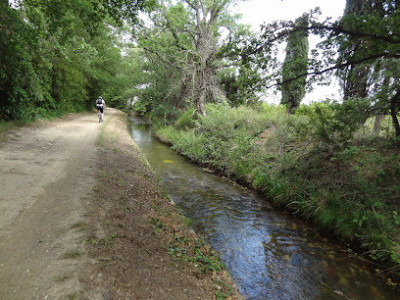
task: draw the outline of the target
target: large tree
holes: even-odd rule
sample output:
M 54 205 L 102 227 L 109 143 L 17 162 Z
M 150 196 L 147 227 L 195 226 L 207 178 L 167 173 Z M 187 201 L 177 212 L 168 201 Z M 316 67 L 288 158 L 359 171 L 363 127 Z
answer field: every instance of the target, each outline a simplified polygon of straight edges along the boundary
M 354 97 L 361 98 L 367 97 L 369 88 L 371 84 L 370 78 L 372 66 L 370 65 L 351 64 L 340 70 L 338 70 L 338 74 L 342 81 L 344 101 L 348 100 Z M 362 16 L 374 13 L 383 17 L 384 11 L 382 5 L 382 1 L 375 1 L 367 0 L 369 1 L 361 0 L 347 0 L 344 15 L 341 21 L 341 23 L 352 22 L 353 16 Z M 356 56 L 358 51 L 363 51 L 363 48 L 369 46 L 359 37 L 354 37 L 350 34 L 344 37 L 339 50 L 340 56 L 338 62 L 349 60 L 352 56 Z
M 282 94 L 281 103 L 286 106 L 289 113 L 291 112 L 299 106 L 306 93 L 306 75 L 294 81 L 286 82 L 290 79 L 296 77 L 301 74 L 307 73 L 308 65 L 308 52 L 309 48 L 308 37 L 308 30 L 301 31 L 295 30 L 289 34 L 287 39 L 286 54 L 282 69 L 282 83 L 281 90 Z M 296 26 L 305 27 L 309 26 L 307 16 L 299 18 L 295 21 Z
M 212 100 L 217 101 L 223 99 L 224 96 L 216 82 L 215 66 L 213 66 L 217 49 L 218 19 L 226 6 L 232 0 L 216 0 L 212 1 L 198 0 L 184 0 L 192 10 L 194 18 L 191 23 L 191 32 L 196 49 L 196 54 L 195 59 L 197 80 L 198 80 L 196 91 L 195 102 L 197 112 L 202 115 L 206 114 L 205 110 L 206 96 L 208 95 Z
M 169 68 L 172 80 L 179 72 L 181 81 L 170 85 L 177 88 L 174 93 L 166 93 L 169 97 L 177 91 L 179 95 L 176 103 L 182 103 L 183 99 L 190 99 L 200 115 L 206 115 L 205 107 L 206 101 L 223 102 L 226 98 L 220 87 L 216 74 L 218 66 L 217 56 L 218 50 L 218 39 L 220 35 L 219 29 L 227 24 L 226 19 L 230 17 L 225 13 L 228 5 L 234 2 L 234 0 L 215 0 L 211 1 L 201 0 L 182 0 L 175 4 L 166 4 L 160 7 L 158 11 L 151 14 L 152 19 L 155 26 L 144 30 L 138 44 L 146 51 L 148 59 L 163 65 L 163 69 Z

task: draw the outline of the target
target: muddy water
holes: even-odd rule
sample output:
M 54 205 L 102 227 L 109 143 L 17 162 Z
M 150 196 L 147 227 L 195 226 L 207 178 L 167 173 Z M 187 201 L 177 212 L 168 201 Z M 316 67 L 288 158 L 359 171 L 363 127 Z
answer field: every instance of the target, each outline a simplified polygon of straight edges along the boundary
M 203 235 L 206 241 L 219 253 L 229 272 L 236 282 L 242 294 L 247 299 L 400 299 L 400 295 L 392 290 L 375 274 L 373 268 L 356 259 L 349 258 L 346 254 L 346 250 L 340 247 L 332 241 L 320 236 L 314 229 L 274 208 L 265 200 L 250 191 L 227 180 L 206 172 L 188 162 L 166 146 L 159 143 L 152 135 L 151 126 L 134 117 L 131 127 L 132 138 L 146 155 L 151 165 L 160 175 L 174 201 L 193 222 L 195 231 Z

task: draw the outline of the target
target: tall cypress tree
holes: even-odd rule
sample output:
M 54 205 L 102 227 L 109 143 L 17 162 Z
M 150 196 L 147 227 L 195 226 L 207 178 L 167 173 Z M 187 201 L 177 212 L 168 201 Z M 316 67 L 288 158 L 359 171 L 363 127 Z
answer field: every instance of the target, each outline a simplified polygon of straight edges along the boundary
M 298 79 L 292 80 L 302 74 L 307 73 L 308 67 L 308 52 L 309 48 L 307 27 L 308 25 L 308 18 L 304 16 L 295 20 L 295 29 L 288 35 L 287 42 L 285 59 L 283 64 L 281 94 L 282 92 L 281 104 L 286 105 L 288 113 L 290 113 L 299 106 L 306 93 L 305 86 L 306 88 L 306 77 L 304 76 Z

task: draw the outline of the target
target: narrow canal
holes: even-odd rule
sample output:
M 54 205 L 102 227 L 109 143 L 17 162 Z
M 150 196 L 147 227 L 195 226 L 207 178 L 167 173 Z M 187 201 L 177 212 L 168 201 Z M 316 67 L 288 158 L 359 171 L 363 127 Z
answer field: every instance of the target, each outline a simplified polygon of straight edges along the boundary
M 247 299 L 394 299 L 400 299 L 400 295 L 387 286 L 370 267 L 359 260 L 349 258 L 345 250 L 330 240 L 319 235 L 315 230 L 304 223 L 274 208 L 265 200 L 248 190 L 225 179 L 206 172 L 192 164 L 158 141 L 153 137 L 150 125 L 137 118 L 131 118 L 131 135 L 136 144 L 142 149 L 151 165 L 160 176 L 168 189 L 172 199 L 183 211 L 186 216 L 192 220 L 194 229 L 200 235 L 219 253 L 228 271 L 236 282 L 242 295 Z

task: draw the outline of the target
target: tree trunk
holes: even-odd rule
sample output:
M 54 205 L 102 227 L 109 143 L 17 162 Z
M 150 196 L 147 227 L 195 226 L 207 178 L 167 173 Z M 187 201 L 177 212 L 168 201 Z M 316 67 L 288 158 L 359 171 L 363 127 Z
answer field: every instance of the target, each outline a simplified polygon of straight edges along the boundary
M 192 93 L 191 95 L 192 90 L 190 86 L 190 82 L 184 75 L 181 82 L 182 84 L 180 88 L 180 92 L 174 104 L 176 108 L 181 108 L 184 106 L 184 102 L 188 99 L 192 99 L 193 97 Z
M 375 134 L 379 134 L 381 128 L 381 124 L 383 120 L 385 117 L 385 115 L 381 114 L 382 115 L 377 115 L 375 118 L 374 126 L 373 127 L 373 131 Z
M 200 69 L 199 71 L 198 69 L 198 79 L 199 81 L 197 93 L 195 103 L 196 101 L 196 107 L 197 113 L 203 116 L 206 116 L 205 106 L 206 100 L 206 81 L 204 73 L 204 70 Z
M 370 68 L 365 66 L 355 66 L 351 65 L 349 70 L 347 72 L 344 85 L 344 101 L 351 99 L 352 97 L 363 98 L 367 97 L 368 93 L 369 84 L 368 83 L 368 77 L 370 72 Z
M 200 115 L 205 116 L 206 114 L 205 110 L 206 96 L 208 81 L 210 79 L 207 75 L 208 64 L 211 53 L 210 51 L 212 48 L 210 41 L 211 37 L 206 32 L 202 32 L 200 36 L 196 46 L 199 57 L 199 61 L 197 67 L 197 77 L 198 83 L 195 102 L 196 102 L 196 107 L 197 111 Z
M 198 114 L 205 116 L 206 115 L 205 106 L 208 97 L 215 102 L 226 98 L 225 94 L 221 91 L 216 79 L 215 68 L 213 64 L 217 50 L 217 39 L 214 33 L 214 27 L 218 16 L 221 12 L 222 7 L 226 5 L 228 1 L 207 1 L 197 0 L 192 6 L 196 11 L 197 20 L 196 26 L 197 31 L 195 41 L 197 56 L 196 66 L 197 86 L 195 103 Z
M 197 76 L 198 84 L 197 88 L 196 99 L 195 98 L 197 112 L 204 117 L 206 114 L 205 108 L 206 100 L 207 90 L 212 83 L 211 79 L 213 75 L 210 65 L 211 61 L 213 60 L 216 49 L 215 50 L 216 46 L 213 41 L 214 40 L 210 32 L 210 28 L 211 24 L 198 24 L 199 35 L 196 44 L 196 49 L 198 54 L 197 71 Z
M 398 90 L 396 94 L 392 97 L 390 105 L 390 112 L 392 119 L 393 125 L 395 129 L 395 133 L 396 137 L 400 137 L 400 126 L 399 121 L 397 117 L 397 109 L 400 105 L 400 90 Z
M 365 98 L 368 94 L 369 84 L 368 80 L 370 76 L 371 70 L 370 66 L 356 65 L 350 65 L 347 69 L 343 71 L 344 81 L 343 91 L 344 95 L 344 102 L 354 97 L 361 98 Z M 382 8 L 382 4 L 376 3 L 371 2 L 373 1 L 359 0 L 346 0 L 346 5 L 344 13 L 344 16 L 349 15 L 356 15 L 360 16 L 368 14 L 374 12 L 381 12 Z M 349 38 L 349 40 L 352 44 L 350 53 L 356 53 L 363 50 L 358 48 L 361 41 L 359 38 Z M 350 57 L 355 54 L 348 54 L 348 57 Z

